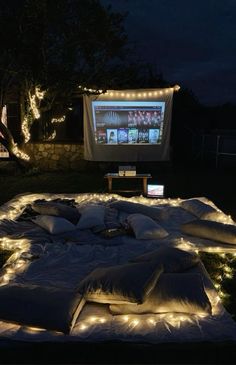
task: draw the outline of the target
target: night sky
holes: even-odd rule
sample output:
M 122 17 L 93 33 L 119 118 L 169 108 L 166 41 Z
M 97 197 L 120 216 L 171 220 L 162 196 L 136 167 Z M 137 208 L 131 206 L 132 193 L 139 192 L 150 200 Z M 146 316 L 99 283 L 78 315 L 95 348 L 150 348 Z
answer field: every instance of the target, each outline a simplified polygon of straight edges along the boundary
M 111 4 L 114 10 L 129 12 L 125 25 L 129 41 L 135 48 L 135 58 L 152 63 L 156 73 L 162 72 L 165 79 L 172 83 L 177 83 L 182 87 L 186 87 L 192 90 L 201 103 L 208 105 L 222 104 L 229 102 L 236 103 L 236 0 L 115 0 L 102 0 L 102 4 Z

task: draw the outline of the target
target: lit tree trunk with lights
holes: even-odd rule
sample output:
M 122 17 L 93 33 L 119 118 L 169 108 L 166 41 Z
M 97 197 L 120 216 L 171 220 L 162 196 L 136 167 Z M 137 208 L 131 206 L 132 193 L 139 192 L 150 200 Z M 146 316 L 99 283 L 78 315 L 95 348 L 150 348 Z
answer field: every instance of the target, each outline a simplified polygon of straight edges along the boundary
M 2 77 L 1 77 L 0 100 L 0 142 L 5 148 L 8 152 L 10 157 L 15 161 L 22 171 L 23 170 L 28 169 L 31 165 L 30 158 L 28 154 L 24 152 L 24 151 L 15 141 L 13 136 L 11 132 L 3 120 L 3 109 L 7 102 L 8 97 L 7 96 L 9 90 L 12 86 L 13 78 L 5 73 L 4 75 L 0 73 Z M 4 83 L 5 80 L 5 85 Z

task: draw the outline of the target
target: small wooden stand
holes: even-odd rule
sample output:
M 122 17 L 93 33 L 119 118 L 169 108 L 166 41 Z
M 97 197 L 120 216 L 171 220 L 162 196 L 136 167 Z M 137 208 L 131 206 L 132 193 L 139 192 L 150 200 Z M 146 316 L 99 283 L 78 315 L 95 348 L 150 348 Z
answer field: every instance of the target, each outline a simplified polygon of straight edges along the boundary
M 113 179 L 142 179 L 143 193 L 144 196 L 148 195 L 147 194 L 147 179 L 149 179 L 152 177 L 151 174 L 137 174 L 134 176 L 121 176 L 117 173 L 108 173 L 103 177 L 106 179 L 108 179 L 108 192 L 111 193 L 112 191 L 112 185 Z M 121 190 L 119 191 L 123 191 L 125 190 Z M 134 189 L 133 191 L 135 191 Z

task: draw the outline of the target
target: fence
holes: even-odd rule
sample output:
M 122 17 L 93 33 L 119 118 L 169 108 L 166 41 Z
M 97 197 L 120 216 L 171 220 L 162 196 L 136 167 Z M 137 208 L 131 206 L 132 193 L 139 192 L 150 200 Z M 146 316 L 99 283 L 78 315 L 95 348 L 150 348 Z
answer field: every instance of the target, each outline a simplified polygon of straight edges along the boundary
M 201 161 L 208 160 L 214 161 L 215 167 L 218 168 L 221 162 L 225 164 L 227 160 L 227 162 L 236 162 L 236 136 L 234 130 L 231 134 L 203 134 L 201 142 Z

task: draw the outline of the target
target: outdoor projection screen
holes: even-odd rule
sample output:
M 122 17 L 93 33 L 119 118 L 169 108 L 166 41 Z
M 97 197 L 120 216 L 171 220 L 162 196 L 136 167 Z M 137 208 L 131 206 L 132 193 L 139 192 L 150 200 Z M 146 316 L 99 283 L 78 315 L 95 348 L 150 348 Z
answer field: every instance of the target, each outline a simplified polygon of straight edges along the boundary
M 124 162 L 147 161 L 164 161 L 169 160 L 169 152 L 170 132 L 173 92 L 173 88 L 165 88 L 167 89 L 130 90 L 120 91 L 114 90 L 110 90 L 104 94 L 96 95 L 84 96 L 84 156 L 86 160 L 99 161 L 117 161 Z

